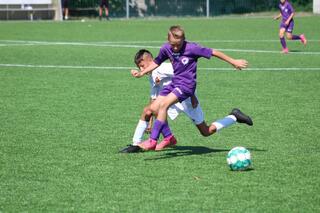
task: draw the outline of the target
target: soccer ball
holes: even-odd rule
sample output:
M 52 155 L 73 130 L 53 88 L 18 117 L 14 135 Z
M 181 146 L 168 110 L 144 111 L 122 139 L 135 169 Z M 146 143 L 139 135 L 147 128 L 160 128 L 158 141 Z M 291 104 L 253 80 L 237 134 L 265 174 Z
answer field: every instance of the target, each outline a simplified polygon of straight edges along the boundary
M 243 147 L 233 147 L 228 153 L 227 158 L 227 162 L 232 171 L 243 171 L 248 169 L 252 163 L 251 158 L 251 156 L 250 151 Z

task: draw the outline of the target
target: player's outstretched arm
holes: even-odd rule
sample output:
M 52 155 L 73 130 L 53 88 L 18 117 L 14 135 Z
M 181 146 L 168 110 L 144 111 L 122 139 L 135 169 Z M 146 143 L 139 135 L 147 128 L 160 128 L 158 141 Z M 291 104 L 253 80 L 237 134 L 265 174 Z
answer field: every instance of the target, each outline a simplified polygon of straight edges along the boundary
M 139 78 L 151 72 L 159 66 L 159 65 L 152 61 L 149 66 L 143 69 L 144 68 L 140 68 L 140 72 L 137 70 L 131 70 L 131 73 L 133 77 L 138 78 Z
M 242 69 L 247 67 L 248 66 L 248 62 L 246 60 L 240 59 L 234 59 L 223 53 L 219 51 L 215 50 L 214 50 L 212 54 L 214 56 L 229 63 L 237 69 L 239 70 L 243 70 Z
M 280 13 L 272 19 L 276 20 L 278 19 L 283 16 L 281 14 L 281 13 Z

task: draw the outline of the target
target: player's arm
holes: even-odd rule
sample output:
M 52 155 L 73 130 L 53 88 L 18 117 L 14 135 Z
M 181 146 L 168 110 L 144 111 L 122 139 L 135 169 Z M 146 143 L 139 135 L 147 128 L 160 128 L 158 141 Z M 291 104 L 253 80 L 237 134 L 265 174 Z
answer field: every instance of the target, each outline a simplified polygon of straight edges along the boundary
M 291 21 L 295 14 L 293 11 L 290 16 L 288 18 L 285 23 L 287 25 L 289 25 L 290 21 Z
M 144 69 L 140 69 L 140 73 L 138 70 L 131 70 L 131 73 L 133 77 L 138 78 L 139 78 L 147 74 L 152 72 L 152 71 L 158 67 L 160 66 L 157 64 L 153 61 L 152 61 L 149 66 Z
M 276 20 L 280 18 L 281 17 L 282 17 L 281 13 L 278 14 L 278 15 L 274 17 L 274 20 Z
M 223 53 L 219 51 L 215 50 L 212 51 L 212 56 L 214 56 L 224 61 L 225 61 L 233 66 L 237 69 L 240 70 L 247 67 L 248 66 L 248 62 L 246 60 L 240 59 L 234 59 Z

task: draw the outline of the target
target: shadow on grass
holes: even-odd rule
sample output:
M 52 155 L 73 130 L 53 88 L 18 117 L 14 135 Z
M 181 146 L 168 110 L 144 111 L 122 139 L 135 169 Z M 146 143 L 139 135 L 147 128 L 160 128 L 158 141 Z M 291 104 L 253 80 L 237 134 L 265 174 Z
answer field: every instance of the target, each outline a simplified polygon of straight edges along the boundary
M 232 149 L 230 148 L 210 148 L 202 146 L 176 146 L 176 147 L 158 152 L 156 153 L 162 153 L 159 155 L 144 159 L 147 160 L 157 160 L 166 159 L 170 158 L 187 156 L 196 155 L 201 155 L 213 153 L 224 152 L 226 153 L 230 151 Z M 248 148 L 248 150 L 253 151 L 266 151 L 266 150 L 254 148 Z

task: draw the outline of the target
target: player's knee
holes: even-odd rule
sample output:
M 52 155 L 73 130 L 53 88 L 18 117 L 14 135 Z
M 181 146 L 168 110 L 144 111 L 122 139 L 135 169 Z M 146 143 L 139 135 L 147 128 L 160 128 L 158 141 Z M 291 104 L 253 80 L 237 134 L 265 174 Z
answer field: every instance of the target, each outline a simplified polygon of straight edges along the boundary
M 292 40 L 292 35 L 290 34 L 288 34 L 286 35 L 287 39 Z
M 208 127 L 206 128 L 199 128 L 199 130 L 202 136 L 207 137 L 211 135 L 209 128 Z
M 151 116 L 152 115 L 152 111 L 150 107 L 145 107 L 143 111 L 144 115 L 147 116 Z
M 202 136 L 207 137 L 211 135 L 208 131 L 202 131 L 200 132 Z

